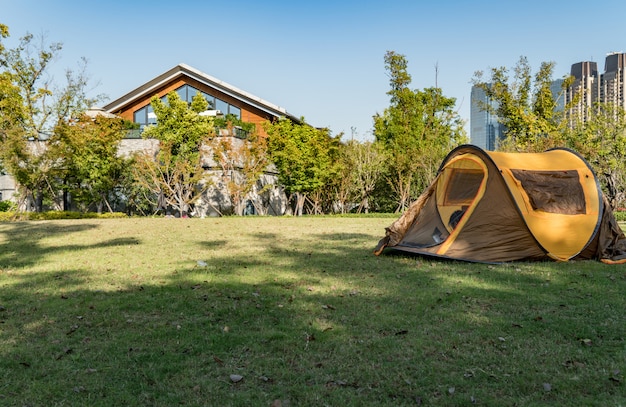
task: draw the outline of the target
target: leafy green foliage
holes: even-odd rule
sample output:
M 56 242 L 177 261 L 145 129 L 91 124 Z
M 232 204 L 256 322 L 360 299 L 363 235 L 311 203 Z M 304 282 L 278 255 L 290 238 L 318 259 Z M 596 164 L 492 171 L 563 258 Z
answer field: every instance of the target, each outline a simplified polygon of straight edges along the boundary
M 84 116 L 71 124 L 61 124 L 56 130 L 49 143 L 50 153 L 62 161 L 59 177 L 63 180 L 62 188 L 71 194 L 74 202 L 82 206 L 85 211 L 93 204 L 97 204 L 98 212 L 102 212 L 105 205 L 110 212 L 114 211 L 109 204 L 109 197 L 120 181 L 128 164 L 128 160 L 118 156 L 118 146 L 123 137 L 123 124 L 121 120 L 102 117 L 91 118 Z
M 274 123 L 266 123 L 265 129 L 268 135 L 267 146 L 270 159 L 277 166 L 279 180 L 285 187 L 286 191 L 297 196 L 296 214 L 302 215 L 302 210 L 306 196 L 322 189 L 337 172 L 337 168 L 340 139 L 331 137 L 327 129 L 317 129 L 305 124 L 298 124 L 286 119 L 281 119 Z
M 0 48 L 0 65 L 7 68 L 0 76 L 0 126 L 3 130 L 0 134 L 0 160 L 5 168 L 15 179 L 20 190 L 19 206 L 23 208 L 33 206 L 38 212 L 43 209 L 44 194 L 52 203 L 56 200 L 59 191 L 55 187 L 55 177 L 59 169 L 57 157 L 48 152 L 42 140 L 47 140 L 52 134 L 55 128 L 80 116 L 88 106 L 92 105 L 101 97 L 87 98 L 86 93 L 88 78 L 86 72 L 86 63 L 83 58 L 79 71 L 66 70 L 66 84 L 59 86 L 50 80 L 49 70 L 62 49 L 62 44 L 58 43 L 47 44 L 43 39 L 38 43 L 32 34 L 27 34 L 21 38 L 17 47 L 12 49 Z M 8 29 L 3 25 L 2 32 L 3 37 L 8 35 Z
M 166 103 L 156 96 L 151 102 L 157 118 L 157 124 L 147 128 L 143 134 L 143 138 L 154 138 L 159 140 L 159 150 L 154 158 L 146 153 L 135 155 L 134 177 L 138 185 L 138 189 L 151 191 L 154 197 L 161 197 L 167 205 L 171 205 L 181 216 L 185 216 L 194 202 L 198 200 L 210 185 L 203 167 L 201 146 L 208 144 L 210 137 L 213 133 L 213 119 L 199 114 L 207 109 L 208 103 L 201 94 L 197 94 L 190 105 L 183 101 L 176 92 L 169 92 Z
M 175 92 L 170 92 L 167 96 L 167 103 L 156 96 L 150 101 L 157 118 L 157 124 L 147 127 L 143 134 L 143 138 L 153 138 L 159 140 L 163 148 L 168 148 L 173 159 L 188 160 L 194 161 L 198 159 L 200 146 L 213 132 L 213 121 L 210 117 L 198 115 L 208 108 L 208 101 L 200 94 L 195 95 L 190 106 Z
M 587 112 L 585 119 L 577 118 L 569 118 L 573 124 L 566 133 L 565 138 L 568 146 L 582 154 L 593 167 L 603 186 L 612 207 L 616 208 L 624 205 L 626 198 L 624 191 L 626 184 L 626 111 L 621 107 L 610 104 L 598 104 Z
M 481 88 L 489 99 L 496 102 L 496 108 L 489 104 L 484 104 L 482 108 L 496 114 L 499 120 L 505 127 L 506 139 L 501 142 L 500 149 L 524 152 L 540 152 L 553 147 L 562 145 L 565 122 L 561 113 L 556 111 L 556 99 L 551 90 L 552 75 L 554 68 L 554 62 L 543 62 L 534 77 L 526 57 L 521 56 L 510 77 L 507 67 L 491 68 L 489 78 L 483 79 L 483 72 L 477 72 L 473 81 L 475 85 Z
M 343 165 L 341 169 L 341 174 L 336 178 L 340 185 L 345 185 L 345 198 L 339 202 L 345 203 L 341 206 L 344 208 L 347 201 L 359 203 L 356 209 L 356 213 L 368 213 L 372 205 L 371 200 L 375 191 L 376 186 L 384 174 L 385 162 L 386 157 L 380 143 L 364 142 L 362 143 L 351 139 L 341 150 L 342 154 L 341 158 Z
M 215 127 L 219 129 L 227 129 L 240 128 L 247 134 L 255 134 L 256 127 L 254 123 L 245 122 L 240 119 L 234 115 L 229 114 L 223 117 L 217 117 L 213 118 Z
M 390 105 L 382 114 L 374 115 L 374 133 L 376 140 L 386 152 L 388 166 L 386 174 L 387 180 L 397 199 L 397 211 L 403 210 L 434 178 L 442 160 L 451 149 L 466 141 L 462 121 L 454 108 L 456 99 L 443 96 L 441 89 L 436 87 L 427 88 L 422 91 L 409 89 L 411 77 L 407 70 L 408 64 L 405 57 L 392 51 L 388 51 L 385 56 L 385 67 L 390 78 L 390 89 L 387 93 L 390 97 Z
M 5 201 L 0 201 L 0 212 L 6 212 L 10 210 L 14 205 L 11 201 L 3 200 Z

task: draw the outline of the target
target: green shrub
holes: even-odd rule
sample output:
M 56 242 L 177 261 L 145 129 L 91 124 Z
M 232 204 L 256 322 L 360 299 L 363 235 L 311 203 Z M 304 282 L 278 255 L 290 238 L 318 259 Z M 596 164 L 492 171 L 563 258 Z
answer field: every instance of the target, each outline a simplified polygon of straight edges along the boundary
M 0 222 L 5 222 L 9 221 L 14 220 L 15 213 L 13 212 L 0 212 Z
M 13 204 L 11 201 L 8 201 L 4 200 L 6 201 L 0 201 L 0 212 L 6 212 L 10 210 L 12 208 Z
M 616 211 L 618 210 L 614 211 L 614 215 L 617 221 L 622 222 L 626 221 L 626 211 Z
M 50 220 L 73 219 L 91 219 L 98 218 L 103 219 L 124 218 L 128 216 L 124 213 L 117 212 L 111 213 L 104 213 L 100 214 L 93 212 L 81 212 L 59 211 L 52 211 L 37 213 L 39 212 L 16 212 L 12 211 L 10 212 L 0 212 L 0 222 L 24 220 Z

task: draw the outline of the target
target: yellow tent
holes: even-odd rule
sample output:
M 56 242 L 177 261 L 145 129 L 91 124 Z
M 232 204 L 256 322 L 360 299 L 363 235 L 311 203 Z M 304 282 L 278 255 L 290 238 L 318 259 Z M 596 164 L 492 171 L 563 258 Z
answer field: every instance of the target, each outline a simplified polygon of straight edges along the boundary
M 595 175 L 586 161 L 572 150 L 555 149 L 540 153 L 515 153 L 487 152 L 475 146 L 465 145 L 454 149 L 444 160 L 433 183 L 401 217 L 386 229 L 386 235 L 380 242 L 374 253 L 379 254 L 386 248 L 433 256 L 479 262 L 495 262 L 550 259 L 561 261 L 596 258 L 609 263 L 626 262 L 626 238 L 617 223 L 602 193 Z

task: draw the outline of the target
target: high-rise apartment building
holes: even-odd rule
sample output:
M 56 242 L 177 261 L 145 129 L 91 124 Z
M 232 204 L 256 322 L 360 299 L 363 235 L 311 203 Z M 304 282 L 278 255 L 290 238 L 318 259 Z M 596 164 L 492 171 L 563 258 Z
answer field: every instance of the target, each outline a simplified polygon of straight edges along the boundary
M 605 71 L 602 77 L 600 93 L 600 98 L 602 102 L 612 104 L 626 109 L 626 82 L 625 78 L 626 58 L 626 53 L 611 53 L 606 56 L 605 63 Z
M 486 150 L 495 150 L 504 134 L 504 126 L 498 122 L 498 117 L 489 111 L 488 106 L 495 110 L 497 107 L 497 102 L 489 99 L 483 89 L 475 85 L 471 88 L 470 128 L 470 143 Z
M 600 89 L 601 79 L 598 71 L 596 62 L 586 61 L 572 64 L 570 74 L 575 79 L 565 93 L 565 102 L 571 105 L 568 112 L 570 117 L 579 117 L 586 120 L 592 107 L 600 98 Z
M 573 103 L 567 113 L 572 120 L 587 120 L 591 111 L 596 103 L 608 103 L 626 109 L 626 53 L 615 52 L 607 54 L 605 61 L 605 69 L 603 74 L 599 73 L 595 62 L 586 61 L 573 64 L 571 68 L 571 74 L 575 80 L 566 92 L 566 103 Z

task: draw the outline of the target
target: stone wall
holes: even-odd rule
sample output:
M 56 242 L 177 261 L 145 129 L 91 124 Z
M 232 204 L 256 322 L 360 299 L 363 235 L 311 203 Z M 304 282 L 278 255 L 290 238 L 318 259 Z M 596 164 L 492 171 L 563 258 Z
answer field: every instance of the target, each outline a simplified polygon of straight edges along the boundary
M 246 199 L 242 204 L 246 206 L 244 212 L 248 214 L 269 215 L 277 216 L 286 214 L 289 208 L 286 195 L 282 187 L 278 185 L 278 178 L 272 165 L 268 172 L 260 178 Z M 191 216 L 204 217 L 219 216 L 232 214 L 237 212 L 237 208 L 233 207 L 222 179 L 222 171 L 218 169 L 209 149 L 204 150 L 205 157 L 203 163 L 207 169 L 212 185 L 194 206 Z M 159 142 L 155 139 L 129 138 L 121 140 L 117 154 L 126 158 L 136 152 L 145 152 L 154 157 L 158 150 Z M 14 179 L 9 175 L 0 175 L 0 200 L 8 200 L 15 201 L 16 187 Z M 238 147 L 246 141 L 232 137 L 230 141 Z M 40 142 L 32 148 L 46 148 Z

